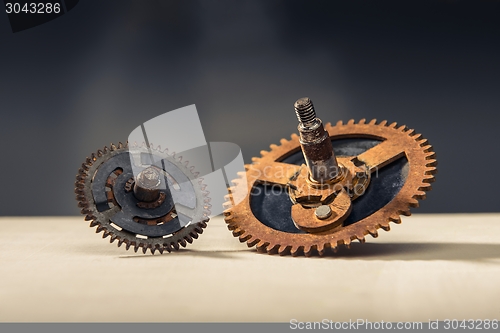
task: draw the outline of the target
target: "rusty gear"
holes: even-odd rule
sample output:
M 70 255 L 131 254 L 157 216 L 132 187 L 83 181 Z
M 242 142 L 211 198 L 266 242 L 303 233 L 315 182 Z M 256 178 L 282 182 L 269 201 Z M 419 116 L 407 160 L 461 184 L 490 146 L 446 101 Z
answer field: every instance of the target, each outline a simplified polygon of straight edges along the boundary
M 349 247 L 353 239 L 363 243 L 367 234 L 377 238 L 377 229 L 390 230 L 389 222 L 401 223 L 400 215 L 410 216 L 410 207 L 418 207 L 418 199 L 425 199 L 425 192 L 430 190 L 437 169 L 435 155 L 427 140 L 407 127 L 383 121 L 378 124 L 375 119 L 368 123 L 363 119 L 358 123 L 351 119 L 346 125 L 340 121 L 334 126 L 328 123 L 324 126 L 333 145 L 334 154 L 338 157 L 339 165 L 348 163 L 355 168 L 365 168 L 371 175 L 371 180 L 366 178 L 361 183 L 366 192 L 358 198 L 346 189 L 336 193 L 340 204 L 332 203 L 327 197 L 316 212 L 316 218 L 330 218 L 331 213 L 327 205 L 348 215 L 336 218 L 342 221 L 340 225 L 330 225 L 326 222 L 320 221 L 326 229 L 319 229 L 309 233 L 311 226 L 299 214 L 307 214 L 313 219 L 314 209 L 300 207 L 297 223 L 291 217 L 299 203 L 292 202 L 291 193 L 297 190 L 291 183 L 305 166 L 298 135 L 293 133 L 290 140 L 282 139 L 280 146 L 272 144 L 269 151 L 262 151 L 260 158 L 253 158 L 253 163 L 245 166 L 247 171 L 234 181 L 229 193 L 248 189 L 246 198 L 232 206 L 233 194 L 228 194 L 225 213 L 225 220 L 234 236 L 251 247 L 256 246 L 258 252 L 298 255 L 302 253 L 309 256 L 315 253 L 322 255 L 329 249 L 335 251 L 340 244 Z M 279 167 L 286 167 L 290 172 L 277 176 L 271 174 Z M 348 204 L 342 206 L 347 197 Z M 278 190 L 278 186 L 286 190 Z M 353 208 L 350 212 L 351 200 Z
M 188 162 L 183 162 L 181 157 L 150 147 L 133 145 L 133 151 L 142 154 L 153 155 L 158 164 L 157 169 L 164 177 L 164 181 L 170 184 L 172 177 L 177 187 L 176 194 L 182 204 L 174 203 L 168 186 L 164 186 L 158 199 L 153 202 L 141 202 L 133 194 L 134 179 L 131 167 L 128 144 L 119 143 L 92 154 L 82 165 L 76 178 L 75 189 L 76 196 L 81 212 L 90 223 L 90 227 L 96 227 L 96 233 L 103 232 L 103 238 L 110 237 L 110 243 L 117 241 L 118 246 L 125 244 L 127 251 L 131 246 L 136 253 L 140 247 L 144 254 L 149 249 L 151 253 L 178 250 L 180 246 L 184 247 L 198 237 L 207 225 L 210 205 L 208 196 L 201 178 L 198 179 L 193 167 L 188 167 Z

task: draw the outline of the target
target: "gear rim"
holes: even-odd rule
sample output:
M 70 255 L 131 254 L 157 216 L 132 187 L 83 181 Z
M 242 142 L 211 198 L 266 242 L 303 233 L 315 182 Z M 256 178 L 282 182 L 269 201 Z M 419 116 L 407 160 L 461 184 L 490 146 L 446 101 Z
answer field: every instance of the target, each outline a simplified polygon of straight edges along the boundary
M 329 122 L 324 126 L 330 138 L 347 138 L 364 137 L 385 140 L 392 135 L 404 141 L 404 150 L 410 169 L 404 185 L 394 198 L 388 203 L 377 211 L 367 217 L 336 232 L 325 232 L 317 234 L 292 234 L 273 229 L 265 225 L 254 216 L 250 207 L 250 193 L 257 179 L 249 177 L 245 180 L 241 177 L 232 181 L 234 186 L 229 188 L 230 193 L 226 198 L 224 217 L 229 230 L 242 242 L 246 242 L 249 247 L 255 246 L 258 252 L 284 255 L 289 254 L 296 256 L 302 253 L 308 257 L 317 252 L 321 257 L 329 247 L 335 251 L 341 244 L 348 247 L 353 240 L 365 242 L 365 236 L 369 234 L 374 237 L 378 236 L 377 230 L 381 228 L 386 231 L 390 230 L 389 222 L 401 223 L 400 215 L 411 216 L 410 209 L 418 207 L 418 200 L 426 199 L 426 191 L 431 190 L 431 184 L 437 171 L 437 162 L 432 147 L 427 140 L 404 125 L 398 127 L 396 122 L 389 124 L 385 120 L 379 123 L 374 119 L 367 123 L 363 118 L 357 123 L 352 119 L 345 124 L 341 120 L 333 127 Z M 300 150 L 299 138 L 297 134 L 292 134 L 291 140 L 281 139 L 281 145 L 271 144 L 271 151 L 261 151 L 261 157 L 255 157 L 252 164 L 244 166 L 247 172 L 239 176 L 247 175 L 249 169 L 258 168 L 259 163 L 265 160 L 280 161 L 294 153 Z M 232 207 L 232 192 L 237 191 L 240 186 L 247 186 L 248 193 L 244 200 Z
M 176 251 L 197 239 L 207 225 L 209 219 L 210 199 L 201 178 L 197 178 L 198 174 L 194 172 L 194 166 L 188 167 L 188 162 L 181 163 L 182 158 L 174 153 L 169 154 L 167 149 L 162 151 L 159 146 L 156 150 L 152 144 L 148 146 L 135 144 L 131 147 L 147 149 L 167 159 L 183 172 L 192 182 L 197 201 L 196 207 L 198 214 L 194 216 L 197 221 L 189 223 L 167 237 L 143 238 L 136 237 L 130 232 L 123 229 L 119 230 L 113 226 L 107 215 L 118 212 L 120 207 L 116 205 L 102 214 L 98 210 L 92 194 L 92 179 L 102 165 L 115 156 L 129 151 L 128 143 L 122 144 L 121 142 L 117 145 L 111 144 L 110 148 L 106 147 L 97 151 L 87 158 L 80 168 L 76 177 L 75 188 L 76 197 L 81 213 L 85 216 L 85 220 L 90 221 L 90 227 L 96 227 L 96 233 L 103 233 L 103 238 L 110 237 L 110 243 L 117 241 L 118 248 L 124 243 L 127 250 L 133 246 L 135 253 L 141 248 L 144 255 L 149 249 L 152 255 L 157 251 L 161 253 Z

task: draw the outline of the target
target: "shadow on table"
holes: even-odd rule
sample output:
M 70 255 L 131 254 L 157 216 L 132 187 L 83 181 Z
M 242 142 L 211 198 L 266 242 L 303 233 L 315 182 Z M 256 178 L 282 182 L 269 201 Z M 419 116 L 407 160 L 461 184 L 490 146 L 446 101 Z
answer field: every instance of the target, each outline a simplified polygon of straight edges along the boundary
M 480 261 L 490 259 L 500 259 L 500 244 L 482 244 L 460 243 L 373 243 L 357 244 L 351 244 L 351 249 L 340 248 L 336 254 L 329 250 L 324 257 L 333 259 L 340 258 L 346 259 L 351 258 L 358 260 L 401 260 L 405 261 L 418 260 L 426 260 L 430 261 L 435 260 L 464 261 Z
M 136 253 L 138 254 L 122 255 L 118 258 L 135 258 L 154 257 L 177 256 L 175 257 L 182 256 L 191 256 L 204 257 L 218 259 L 236 259 L 235 253 L 252 252 L 252 249 L 240 250 L 231 250 L 209 251 L 205 251 L 186 249 L 182 249 L 169 253 L 165 253 L 162 255 L 157 254 L 153 256 L 148 251 L 147 254 L 142 254 Z

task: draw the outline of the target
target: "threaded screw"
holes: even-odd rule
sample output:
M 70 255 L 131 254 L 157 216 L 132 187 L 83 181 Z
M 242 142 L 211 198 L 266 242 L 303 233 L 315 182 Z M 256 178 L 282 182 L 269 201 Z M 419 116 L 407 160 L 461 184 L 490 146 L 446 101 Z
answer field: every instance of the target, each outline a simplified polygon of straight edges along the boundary
M 313 103 L 312 102 L 309 97 L 305 97 L 297 100 L 294 105 L 295 111 L 298 119 L 300 123 L 301 123 L 306 127 L 312 124 L 316 118 L 316 114 Z

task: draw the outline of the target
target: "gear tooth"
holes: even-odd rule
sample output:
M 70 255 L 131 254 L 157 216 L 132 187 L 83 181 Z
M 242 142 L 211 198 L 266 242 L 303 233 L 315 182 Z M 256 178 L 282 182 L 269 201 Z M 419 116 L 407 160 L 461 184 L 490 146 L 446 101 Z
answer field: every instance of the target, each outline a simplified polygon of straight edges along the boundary
M 407 127 L 406 131 L 407 135 L 411 136 L 415 131 L 414 129 L 411 129 Z
M 170 244 L 166 243 L 163 244 L 163 249 L 167 251 L 168 253 L 172 252 L 172 248 Z
M 387 224 L 382 224 L 381 223 L 380 228 L 387 232 L 390 231 L 390 226 L 387 222 Z
M 355 124 L 355 120 L 354 119 L 350 119 L 347 123 L 347 125 L 351 125 Z
M 269 244 L 271 243 L 260 240 L 256 246 L 257 251 L 263 253 L 267 252 L 267 248 Z
M 92 221 L 95 217 L 92 215 L 86 215 L 84 219 L 84 220 L 88 221 Z
M 351 248 L 351 244 L 349 239 L 349 242 L 345 242 L 342 244 L 346 247 L 344 248 L 350 249 Z
M 357 240 L 361 243 L 365 243 L 366 242 L 365 237 L 359 237 L 358 235 Z
M 119 148 L 117 149 L 121 149 L 125 147 L 124 146 L 122 142 L 119 142 L 117 147 Z
M 425 172 L 426 175 L 433 175 L 437 173 L 437 168 L 435 167 L 430 167 L 428 166 L 426 171 Z M 434 178 L 433 176 L 432 178 Z
M 423 191 L 419 191 L 413 195 L 413 197 L 414 199 L 423 200 L 426 198 L 426 193 Z
M 269 255 L 273 255 L 278 253 L 278 251 L 279 245 L 277 244 L 269 244 L 267 247 L 267 252 Z
M 376 125 L 377 124 L 377 120 L 375 119 L 371 119 L 373 120 L 369 120 L 371 121 L 367 124 L 372 125 Z
M 417 199 L 411 198 L 408 202 L 410 206 L 411 207 L 415 208 L 419 207 L 419 203 Z
M 412 139 L 416 140 L 414 141 L 418 141 L 422 139 L 423 139 L 423 138 L 422 134 L 418 133 L 413 133 L 415 134 L 411 135 Z
M 243 234 L 244 231 L 240 228 L 236 226 L 235 226 L 233 230 L 232 231 L 233 236 L 236 237 L 241 236 L 239 235 Z
M 407 130 L 407 126 L 405 125 L 400 125 L 402 126 L 398 127 L 398 130 L 402 132 L 406 132 Z
M 110 243 L 112 243 L 119 237 L 117 236 L 113 234 L 112 234 L 110 238 Z
M 136 254 L 139 248 L 141 246 L 135 242 L 130 243 L 132 244 L 134 248 L 133 249 Z
M 110 236 L 111 234 L 108 230 L 104 230 L 102 237 L 104 239 Z
M 106 230 L 107 229 L 103 227 L 103 226 L 99 224 L 96 229 L 96 233 L 99 233 Z
M 432 185 L 429 183 L 423 183 L 419 186 L 418 190 L 421 191 L 430 191 L 432 189 Z
M 361 125 L 362 125 L 366 123 L 366 119 L 364 118 L 360 119 L 361 120 L 357 123 Z
M 130 250 L 129 249 L 132 244 L 128 239 L 125 239 L 124 241 L 126 246 L 126 250 Z
M 397 122 L 394 122 L 389 125 L 387 126 L 390 128 L 396 128 L 397 124 Z
M 117 149 L 116 144 L 115 146 L 112 142 L 110 145 L 110 150 L 113 151 Z
M 317 243 L 316 250 L 317 250 L 319 255 L 322 256 L 323 256 L 325 252 L 327 247 L 329 246 L 326 246 L 330 244 L 323 243 L 319 243 L 318 245 Z
M 291 138 L 292 140 L 296 140 L 300 137 L 295 133 L 292 133 L 294 134 L 291 134 Z
M 118 241 L 117 246 L 120 247 L 121 247 L 122 243 L 123 245 L 123 240 L 119 237 L 118 236 Z
M 378 228 L 378 227 L 376 228 L 371 228 L 367 230 L 370 235 L 374 238 L 377 238 L 378 237 L 378 233 L 376 229 Z
M 100 225 L 100 223 L 94 220 L 91 220 L 90 225 L 90 227 L 94 227 Z
M 306 257 L 310 257 L 314 254 L 315 248 L 317 246 L 310 246 L 308 245 L 304 247 L 304 254 Z
M 187 242 L 183 239 L 181 239 L 180 238 L 179 243 L 182 247 L 186 247 L 187 246 Z
M 392 223 L 393 222 L 397 224 L 401 224 L 402 223 L 401 219 L 402 218 L 398 215 L 394 216 L 390 216 L 389 219 Z
M 425 160 L 431 159 L 435 159 L 436 155 L 436 153 L 432 151 L 431 152 L 427 152 L 425 158 L 427 159 Z
M 401 215 L 407 216 L 411 216 L 411 213 L 409 209 L 404 209 L 397 212 Z
M 290 253 L 291 246 L 287 245 L 280 245 L 278 249 L 278 253 L 281 257 L 282 256 L 286 255 Z
M 150 251 L 152 255 L 154 255 L 157 249 L 156 247 L 150 247 Z
M 422 181 L 425 183 L 433 183 L 435 181 L 435 177 L 432 175 L 427 174 L 427 172 L 426 172 L 424 177 Z
M 184 165 L 187 169 L 189 163 L 190 162 L 186 160 L 184 163 Z
M 271 144 L 270 147 L 271 150 L 274 150 L 278 148 L 279 147 L 275 144 Z
M 97 156 L 100 157 L 102 157 L 104 153 L 103 152 L 103 151 L 99 149 L 97 152 Z
M 199 236 L 198 235 L 195 231 L 192 231 L 188 234 L 194 239 L 198 239 Z
M 430 145 L 424 145 L 426 146 L 422 146 L 422 151 L 426 153 L 431 152 L 433 152 L 433 147 Z
M 179 156 L 175 159 L 180 163 L 181 163 L 183 158 L 182 156 Z
M 428 140 L 424 138 L 421 139 L 416 142 L 422 147 L 423 147 L 429 144 Z
M 163 254 L 164 250 L 164 249 L 165 248 L 161 247 L 158 246 L 157 250 L 161 253 L 159 254 Z
M 379 124 L 379 126 L 387 126 L 387 120 L 382 120 Z
M 269 152 L 265 150 L 261 150 L 260 152 L 261 156 L 265 156 L 265 155 L 269 154 Z
M 334 246 L 331 247 L 331 248 L 333 252 L 333 253 L 337 253 L 338 251 L 338 246 L 336 245 Z
M 343 125 L 343 121 L 341 120 L 339 120 L 336 124 L 336 126 L 342 126 Z
M 103 150 L 104 154 L 107 154 L 109 150 L 107 146 L 104 146 Z
M 283 138 L 280 140 L 281 145 L 286 145 L 289 141 Z
M 242 242 L 242 243 L 250 240 L 252 236 L 248 233 L 245 231 L 240 235 L 239 236 L 239 241 Z
M 173 242 L 169 244 L 173 247 L 174 250 L 178 251 L 179 249 L 180 248 L 178 243 L 177 242 Z
M 248 247 L 252 247 L 259 243 L 260 241 L 260 239 L 254 237 L 254 238 L 251 237 L 247 242 Z
M 193 238 L 189 235 L 186 235 L 184 238 L 187 242 L 191 244 L 193 242 Z
M 299 255 L 303 252 L 304 247 L 303 246 L 293 245 L 290 250 L 291 255 L 295 257 Z
M 251 158 L 252 162 L 254 162 L 255 163 L 260 161 L 261 158 L 257 157 L 253 157 Z

